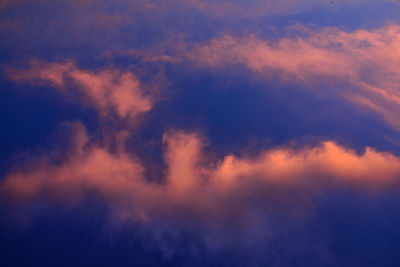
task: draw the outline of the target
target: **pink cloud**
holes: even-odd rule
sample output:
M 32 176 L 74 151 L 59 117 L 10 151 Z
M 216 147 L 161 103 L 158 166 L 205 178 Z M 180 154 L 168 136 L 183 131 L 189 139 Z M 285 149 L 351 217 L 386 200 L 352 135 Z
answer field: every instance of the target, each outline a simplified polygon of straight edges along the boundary
M 352 32 L 347 32 L 332 28 L 327 28 L 319 32 L 313 32 L 303 27 L 298 36 L 281 38 L 277 41 L 270 41 L 262 39 L 254 35 L 239 37 L 225 35 L 212 40 L 207 43 L 194 45 L 186 54 L 186 58 L 199 64 L 216 68 L 232 64 L 241 64 L 249 68 L 255 73 L 268 79 L 279 78 L 280 82 L 287 83 L 294 83 L 306 85 L 318 94 L 334 93 L 357 105 L 374 111 L 379 114 L 396 129 L 400 129 L 400 119 L 398 115 L 400 111 L 400 52 L 400 25 L 390 25 L 374 30 L 359 30 Z
M 10 78 L 16 81 L 33 83 L 46 84 L 56 88 L 63 94 L 70 95 L 75 91 L 83 95 L 78 99 L 83 103 L 88 104 L 97 108 L 102 116 L 106 117 L 115 113 L 121 119 L 129 117 L 131 118 L 139 114 L 147 112 L 152 108 L 152 99 L 144 94 L 144 86 L 132 72 L 122 72 L 111 68 L 95 72 L 78 68 L 72 60 L 64 63 L 49 63 L 33 60 L 30 65 L 29 69 L 25 70 L 9 68 L 8 73 Z
M 213 0 L 169 0 L 161 1 L 137 0 L 133 1 L 119 0 L 114 1 L 114 6 L 120 7 L 123 11 L 115 15 L 115 10 L 109 12 L 106 1 L 96 1 L 88 0 L 72 1 L 58 0 L 58 2 L 67 4 L 72 7 L 78 7 L 85 10 L 85 12 L 92 10 L 96 11 L 100 10 L 102 12 L 95 12 L 90 20 L 85 17 L 79 18 L 84 22 L 84 26 L 93 24 L 93 18 L 98 19 L 105 27 L 109 21 L 111 24 L 118 25 L 122 22 L 127 22 L 131 23 L 133 21 L 131 15 L 138 11 L 150 13 L 154 16 L 158 17 L 164 15 L 172 10 L 177 13 L 190 12 L 191 8 L 202 12 L 207 15 L 217 17 L 225 17 L 244 18 L 259 17 L 269 15 L 287 15 L 311 10 L 314 8 L 336 9 L 338 7 L 373 3 L 377 4 L 388 3 L 398 3 L 398 0 L 345 0 L 332 3 L 326 1 L 316 0 L 284 0 L 280 1 L 268 0 L 250 0 L 246 1 L 224 0 L 217 1 Z M 21 5 L 27 2 L 39 2 L 39 4 L 45 5 L 55 1 L 45 0 L 0 0 L 0 10 L 8 8 L 18 4 Z
M 167 166 L 163 183 L 148 182 L 145 175 L 146 166 L 138 158 L 123 150 L 112 153 L 105 145 L 90 143 L 84 127 L 75 123 L 74 149 L 61 164 L 52 164 L 50 160 L 43 160 L 33 167 L 23 170 L 16 170 L 8 174 L 0 184 L 0 196 L 3 202 L 13 205 L 28 205 L 38 199 L 70 206 L 78 205 L 87 194 L 95 194 L 108 203 L 113 213 L 112 220 L 131 220 L 137 222 L 147 222 L 159 217 L 174 218 L 183 222 L 192 220 L 203 223 L 217 225 L 233 216 L 245 221 L 249 218 L 244 215 L 251 210 L 252 198 L 271 206 L 284 206 L 289 202 L 297 207 L 301 207 L 304 201 L 324 190 L 346 187 L 371 192 L 398 185 L 400 174 L 400 158 L 391 154 L 379 152 L 369 148 L 360 154 L 331 142 L 326 142 L 316 147 L 307 147 L 300 149 L 278 148 L 266 151 L 255 157 L 240 157 L 229 155 L 220 160 L 213 160 L 204 154 L 202 138 L 198 134 L 181 132 L 170 132 L 164 136 L 165 146 L 164 158 Z
M 180 193 L 184 194 L 189 193 L 202 183 L 202 171 L 200 165 L 202 154 L 202 149 L 203 145 L 198 135 L 194 134 L 188 134 L 181 132 L 176 133 L 172 132 L 163 136 L 164 142 L 167 146 L 167 150 L 165 155 L 165 159 L 168 165 L 168 171 L 167 178 L 168 186 L 173 193 L 180 194 Z

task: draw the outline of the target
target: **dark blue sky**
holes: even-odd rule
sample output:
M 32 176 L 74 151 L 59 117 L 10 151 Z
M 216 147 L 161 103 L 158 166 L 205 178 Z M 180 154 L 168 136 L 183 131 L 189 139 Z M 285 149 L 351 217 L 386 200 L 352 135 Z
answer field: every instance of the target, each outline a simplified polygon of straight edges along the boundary
M 331 1 L 301 0 L 266 1 L 206 0 L 128 1 L 0 0 L 0 252 L 0 266 L 398 266 L 400 233 L 398 226 L 400 163 L 400 5 L 396 1 L 354 0 Z

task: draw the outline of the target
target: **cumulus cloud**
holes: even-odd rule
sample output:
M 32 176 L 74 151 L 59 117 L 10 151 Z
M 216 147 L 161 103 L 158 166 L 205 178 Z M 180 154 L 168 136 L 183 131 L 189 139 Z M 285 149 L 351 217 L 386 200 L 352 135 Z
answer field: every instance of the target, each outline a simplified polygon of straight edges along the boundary
M 25 169 L 19 169 L 9 173 L 0 185 L 0 200 L 12 206 L 28 206 L 38 200 L 70 206 L 76 205 L 84 201 L 86 196 L 93 194 L 106 202 L 114 213 L 111 219 L 147 223 L 161 217 L 166 221 L 174 219 L 182 223 L 193 222 L 205 225 L 235 224 L 240 221 L 241 228 L 251 221 L 251 212 L 258 207 L 284 208 L 288 206 L 300 207 L 311 200 L 313 195 L 325 190 L 347 187 L 357 190 L 374 191 L 397 185 L 400 177 L 400 158 L 388 153 L 384 153 L 368 148 L 361 154 L 328 141 L 316 147 L 307 147 L 300 149 L 278 148 L 262 152 L 258 157 L 251 157 L 227 155 L 221 161 L 206 155 L 203 149 L 204 141 L 198 134 L 179 131 L 172 131 L 164 135 L 165 150 L 164 159 L 167 165 L 162 183 L 147 181 L 145 173 L 147 166 L 137 157 L 123 150 L 111 152 L 105 145 L 88 142 L 89 138 L 84 127 L 79 123 L 74 125 L 75 133 L 74 150 L 60 163 L 52 163 L 50 158 L 40 160 L 35 166 Z
M 226 35 L 213 39 L 207 43 L 194 45 L 186 55 L 188 59 L 202 65 L 214 67 L 222 67 L 232 64 L 242 64 L 256 73 L 270 80 L 277 78 L 281 82 L 303 84 L 320 94 L 338 94 L 343 98 L 357 105 L 374 111 L 383 117 L 386 121 L 399 130 L 400 126 L 400 119 L 398 115 L 400 111 L 400 52 L 400 26 L 395 24 L 372 30 L 357 30 L 353 32 L 347 32 L 334 28 L 326 28 L 318 32 L 312 31 L 304 27 L 296 36 L 285 37 L 275 41 L 265 40 L 254 35 L 239 37 Z
M 5 117 L 3 122 L 9 126 L 2 141 L 8 144 L 2 156 L 0 184 L 0 234 L 6 237 L 1 244 L 12 258 L 25 253 L 21 261 L 34 262 L 37 255 L 53 252 L 54 262 L 66 255 L 75 262 L 81 254 L 86 263 L 91 256 L 111 263 L 109 256 L 101 257 L 98 235 L 103 224 L 130 228 L 119 232 L 123 242 L 116 241 L 113 231 L 106 231 L 106 252 L 124 261 L 124 251 L 140 265 L 159 264 L 153 248 L 142 254 L 142 243 L 153 243 L 170 256 L 176 248 L 179 257 L 170 261 L 171 265 L 189 265 L 201 258 L 215 258 L 219 265 L 269 265 L 254 262 L 265 258 L 274 265 L 301 265 L 297 258 L 299 253 L 307 255 L 305 266 L 330 252 L 329 264 L 340 265 L 347 257 L 330 262 L 342 248 L 348 256 L 364 239 L 353 243 L 367 232 L 372 234 L 372 258 L 391 245 L 381 246 L 392 233 L 386 222 L 395 222 L 395 208 L 373 207 L 382 203 L 397 206 L 388 191 L 399 191 L 400 156 L 361 146 L 386 147 L 397 142 L 389 138 L 398 134 L 372 116 L 358 113 L 342 122 L 343 113 L 355 110 L 337 99 L 319 102 L 313 95 L 299 93 L 289 97 L 299 102 L 294 105 L 280 94 L 238 92 L 248 85 L 258 91 L 260 79 L 249 81 L 246 76 L 251 72 L 274 85 L 267 88 L 310 90 L 318 95 L 334 95 L 368 111 L 374 111 L 400 131 L 400 26 L 393 24 L 379 28 L 349 31 L 362 25 L 382 25 L 391 19 L 397 21 L 398 0 L 282 0 L 114 0 L 0 0 L 0 30 L 3 34 L 1 57 L 9 78 L 28 90 L 52 90 L 67 101 L 71 101 L 98 112 L 101 123 L 90 124 L 91 133 L 80 123 L 70 123 L 71 131 L 62 128 L 62 136 L 74 133 L 67 141 L 51 138 L 47 140 L 59 147 L 49 152 L 42 145 L 50 127 L 64 117 L 87 121 L 96 120 L 91 112 L 83 114 L 57 109 L 55 105 L 42 105 L 8 91 L 3 92 Z M 332 140 L 311 146 L 271 146 L 287 142 L 290 137 L 305 142 L 318 140 L 321 135 L 357 145 L 357 152 Z M 36 222 L 27 232 L 15 235 L 2 225 Z M 303 26 L 281 27 L 296 21 L 343 27 L 314 30 Z M 169 80 L 167 91 L 159 92 L 161 71 Z M 326 116 L 326 112 L 338 102 L 346 111 Z M 254 107 L 254 99 L 270 98 L 266 108 Z M 342 206 L 360 196 L 362 202 L 347 210 Z M 357 221 L 347 213 L 367 209 L 367 220 L 356 212 Z M 362 11 L 353 20 L 342 21 L 359 7 Z M 368 122 L 381 129 L 365 134 L 365 127 Z M 25 150 L 23 163 L 9 155 Z M 209 245 L 216 247 L 222 245 L 224 253 L 209 253 Z M 339 125 L 348 125 L 360 117 L 360 122 L 343 132 Z M 199 68 L 224 70 L 221 77 Z M 389 198 L 382 202 L 370 203 L 375 196 Z M 25 68 L 9 67 L 17 62 L 27 63 Z M 242 74 L 232 78 L 230 65 Z M 135 129 L 136 121 L 147 120 L 140 129 Z M 207 138 L 195 131 L 198 126 L 207 133 Z M 365 220 L 372 228 L 359 227 Z M 172 101 L 157 101 L 156 95 Z M 58 61 L 39 61 L 32 57 Z M 352 240 L 341 246 L 345 238 Z M 291 248 L 282 253 L 282 246 Z M 362 232 L 352 233 L 353 227 Z M 20 108 L 22 102 L 28 106 Z
M 8 73 L 10 78 L 15 81 L 31 83 L 35 85 L 39 84 L 48 85 L 55 88 L 63 94 L 70 96 L 75 95 L 83 104 L 87 104 L 96 108 L 102 116 L 107 117 L 115 114 L 121 119 L 128 118 L 132 118 L 139 114 L 147 112 L 152 108 L 152 101 L 149 95 L 145 95 L 144 86 L 133 73 L 128 71 L 124 72 L 111 68 L 95 71 L 80 69 L 73 61 L 67 61 L 63 63 L 48 63 L 36 60 L 32 60 L 28 69 L 22 69 L 8 68 Z

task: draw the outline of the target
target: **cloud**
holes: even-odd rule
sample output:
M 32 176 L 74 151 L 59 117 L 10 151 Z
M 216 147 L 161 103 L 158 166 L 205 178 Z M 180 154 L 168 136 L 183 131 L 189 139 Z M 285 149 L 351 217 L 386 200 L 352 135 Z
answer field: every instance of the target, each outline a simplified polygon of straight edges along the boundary
M 303 12 L 311 11 L 315 8 L 323 8 L 327 9 L 353 5 L 376 3 L 381 3 L 390 2 L 390 0 L 381 1 L 375 0 L 359 1 L 361 0 L 348 0 L 335 2 L 322 0 L 310 0 L 306 1 L 300 0 L 286 0 L 282 1 L 264 0 L 252 0 L 248 1 L 226 0 L 218 1 L 208 0 L 193 0 L 187 2 L 207 14 L 217 17 L 232 17 L 236 19 L 243 18 L 254 18 L 266 16 L 285 16 Z
M 277 78 L 280 83 L 292 83 L 304 85 L 318 94 L 338 95 L 348 101 L 361 107 L 374 111 L 380 115 L 390 124 L 398 130 L 400 129 L 400 90 L 400 52 L 400 26 L 394 24 L 373 30 L 358 30 L 351 32 L 347 32 L 334 28 L 326 28 L 318 32 L 302 27 L 296 35 L 283 38 L 276 41 L 265 40 L 254 35 L 239 37 L 224 35 L 206 43 L 193 45 L 186 53 L 186 58 L 201 65 L 216 68 L 224 67 L 233 64 L 242 64 L 257 74 L 266 78 L 271 81 Z
M 95 107 L 103 117 L 109 117 L 115 114 L 119 119 L 132 118 L 140 114 L 147 112 L 151 109 L 153 104 L 149 95 L 145 95 L 144 85 L 138 79 L 134 74 L 128 71 L 124 72 L 111 68 L 95 71 L 80 69 L 73 61 L 67 61 L 63 63 L 48 63 L 36 60 L 32 60 L 28 69 L 8 68 L 7 72 L 9 77 L 15 81 L 29 83 L 36 85 L 48 85 L 55 88 L 61 93 L 72 97 L 74 96 L 83 104 Z
M 67 207 L 73 207 L 81 203 L 90 195 L 94 195 L 106 202 L 113 212 L 110 220 L 149 223 L 162 217 L 164 222 L 171 220 L 191 224 L 195 222 L 205 227 L 211 225 L 219 227 L 237 223 L 245 229 L 252 220 L 252 212 L 258 208 L 284 208 L 295 207 L 300 210 L 308 207 L 312 197 L 320 192 L 342 188 L 348 188 L 369 192 L 379 191 L 389 187 L 398 186 L 400 175 L 400 158 L 388 153 L 383 153 L 367 148 L 362 155 L 328 141 L 316 147 L 307 147 L 300 149 L 278 148 L 262 152 L 258 157 L 252 157 L 227 155 L 221 161 L 203 151 L 204 141 L 198 134 L 179 131 L 168 132 L 164 137 L 165 148 L 164 157 L 167 166 L 162 181 L 157 184 L 146 179 L 145 171 L 148 167 L 136 156 L 123 150 L 111 151 L 106 145 L 90 142 L 85 129 L 80 123 L 73 124 L 75 135 L 72 143 L 74 148 L 61 163 L 52 163 L 51 157 L 42 159 L 29 168 L 16 170 L 8 174 L 0 184 L 0 200 L 16 210 L 22 206 L 28 206 L 38 201 L 61 204 Z
M 329 8 L 333 3 L 323 0 L 310 0 L 306 1 L 300 0 L 286 0 L 277 2 L 272 0 L 250 0 L 245 2 L 234 0 L 224 0 L 220 1 L 210 0 L 191 0 L 187 1 L 177 0 L 160 1 L 154 0 L 149 1 L 143 0 L 128 1 L 126 0 L 117 0 L 115 5 L 125 8 L 126 12 L 135 9 L 151 11 L 157 11 L 154 13 L 159 13 L 173 8 L 180 11 L 187 10 L 194 8 L 210 15 L 220 17 L 224 16 L 247 17 L 257 17 L 270 14 L 274 14 L 285 15 L 309 10 L 315 7 L 325 7 Z M 372 3 L 393 2 L 397 3 L 397 0 L 363 0 L 346 0 L 334 3 L 336 5 L 353 5 L 363 3 Z M 93 7 L 104 6 L 105 1 L 96 1 L 87 0 L 83 1 L 69 1 L 75 6 L 89 6 Z M 18 4 L 26 2 L 34 2 L 31 0 L 0 0 L 0 8 L 3 9 Z M 46 0 L 40 0 L 41 4 L 45 4 L 52 1 Z M 58 0 L 58 2 L 66 2 L 62 0 Z

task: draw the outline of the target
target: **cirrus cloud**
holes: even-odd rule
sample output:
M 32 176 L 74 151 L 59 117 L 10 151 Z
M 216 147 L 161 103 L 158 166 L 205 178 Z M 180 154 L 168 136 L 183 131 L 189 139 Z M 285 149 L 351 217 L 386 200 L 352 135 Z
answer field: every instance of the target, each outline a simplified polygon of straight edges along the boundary
M 374 111 L 380 115 L 390 124 L 398 130 L 400 129 L 400 119 L 398 115 L 400 111 L 400 52 L 400 26 L 395 24 L 372 30 L 357 30 L 353 32 L 347 32 L 334 28 L 326 28 L 318 32 L 312 31 L 303 27 L 297 36 L 282 38 L 276 41 L 269 41 L 253 35 L 238 37 L 230 35 L 224 35 L 202 44 L 195 44 L 185 52 L 185 57 L 189 60 L 201 65 L 217 68 L 233 64 L 242 64 L 257 74 L 271 81 L 278 77 L 279 82 L 305 85 L 318 94 L 335 94 L 356 105 Z

